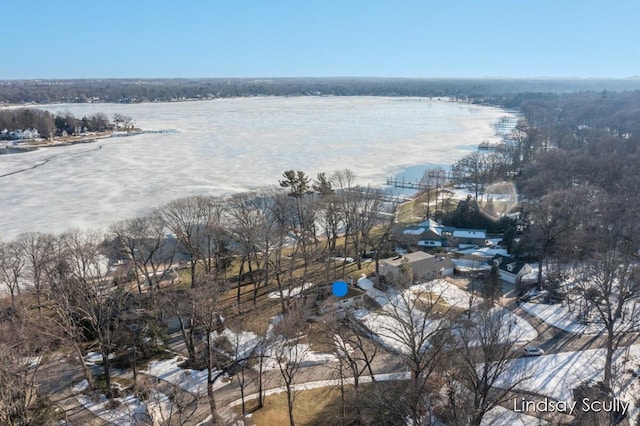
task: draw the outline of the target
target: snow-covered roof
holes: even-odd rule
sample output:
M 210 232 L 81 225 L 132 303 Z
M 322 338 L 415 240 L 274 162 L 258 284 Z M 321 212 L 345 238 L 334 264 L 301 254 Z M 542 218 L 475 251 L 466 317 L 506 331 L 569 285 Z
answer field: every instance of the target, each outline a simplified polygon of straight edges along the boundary
M 468 259 L 452 259 L 453 264 L 454 264 L 456 269 L 462 272 L 479 271 L 486 271 L 491 270 L 491 265 L 485 262 L 480 261 L 476 261 Z
M 433 258 L 434 256 L 430 254 L 420 251 L 418 251 L 413 253 L 409 253 L 399 256 L 392 258 L 384 259 L 383 262 L 390 265 L 395 266 L 400 266 L 405 259 L 410 263 L 416 262 L 422 260 Z
M 500 248 L 482 247 L 484 248 L 472 248 L 464 250 L 459 250 L 458 253 L 474 256 L 487 258 L 491 258 L 497 255 L 508 256 L 508 253 L 506 249 Z
M 419 235 L 425 232 L 427 228 L 421 227 L 412 226 L 405 228 L 403 231 L 404 234 L 409 235 Z
M 453 231 L 453 237 L 456 238 L 479 238 L 486 239 L 486 232 L 485 230 L 463 229 L 457 229 Z
M 516 275 L 528 264 L 523 261 L 511 257 L 498 255 L 495 258 L 498 263 L 498 266 L 501 271 Z

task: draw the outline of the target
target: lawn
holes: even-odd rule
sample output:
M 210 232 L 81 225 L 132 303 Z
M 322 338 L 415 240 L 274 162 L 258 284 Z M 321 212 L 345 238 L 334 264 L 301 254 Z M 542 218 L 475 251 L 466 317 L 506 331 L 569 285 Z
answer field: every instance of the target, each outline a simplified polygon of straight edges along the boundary
M 341 411 L 340 396 L 340 392 L 339 388 L 320 388 L 299 392 L 296 396 L 294 408 L 294 418 L 296 425 L 325 425 L 329 423 L 335 423 L 327 419 L 326 412 L 336 413 L 337 417 Z M 271 395 L 266 397 L 264 407 L 252 414 L 252 424 L 259 426 L 278 426 L 290 424 L 289 423 L 286 393 L 282 393 Z

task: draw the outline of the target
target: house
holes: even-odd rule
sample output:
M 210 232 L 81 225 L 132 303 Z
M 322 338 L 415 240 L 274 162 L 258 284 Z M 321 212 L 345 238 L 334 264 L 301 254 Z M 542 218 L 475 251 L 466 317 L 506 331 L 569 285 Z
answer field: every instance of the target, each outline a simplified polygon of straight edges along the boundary
M 336 297 L 335 295 L 331 294 L 326 295 L 319 307 L 319 312 L 323 314 L 331 312 L 340 313 L 344 313 L 344 310 L 354 307 L 363 303 L 365 299 L 366 293 L 358 287 L 349 285 L 347 294 L 343 297 Z
M 403 230 L 404 235 L 415 236 L 418 240 L 416 245 L 423 247 L 442 247 L 447 239 L 447 235 L 453 232 L 453 228 L 445 227 L 430 219 L 424 221 L 408 227 Z
M 531 273 L 533 271 L 533 267 L 525 262 L 511 257 L 498 255 L 494 257 L 494 262 L 498 267 L 498 271 L 501 279 L 512 284 L 519 284 L 524 276 Z
M 417 239 L 417 245 L 423 247 L 464 246 L 468 247 L 473 246 L 481 247 L 487 245 L 487 235 L 486 230 L 457 228 L 442 225 L 429 219 L 407 227 L 403 230 L 403 234 Z
M 455 229 L 452 234 L 453 243 L 458 246 L 463 245 L 473 245 L 482 246 L 486 245 L 487 234 L 486 230 L 472 229 Z
M 417 243 L 418 246 L 425 247 L 442 247 L 443 241 L 441 234 L 437 233 L 434 229 L 428 229 L 420 235 L 420 239 Z
M 381 260 L 378 273 L 388 281 L 393 282 L 398 282 L 402 276 L 411 273 L 411 277 L 405 281 L 410 285 L 415 280 L 426 280 L 453 274 L 454 265 L 449 258 L 441 256 L 438 257 L 424 252 L 419 251 Z

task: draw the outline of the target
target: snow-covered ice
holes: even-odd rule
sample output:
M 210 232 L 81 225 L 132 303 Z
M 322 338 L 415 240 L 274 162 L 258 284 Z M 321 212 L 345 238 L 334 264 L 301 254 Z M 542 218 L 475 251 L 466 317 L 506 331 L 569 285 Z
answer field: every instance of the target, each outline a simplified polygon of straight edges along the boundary
M 447 166 L 484 140 L 497 141 L 501 138 L 490 125 L 510 113 L 492 107 L 414 98 L 350 97 L 263 97 L 175 103 L 111 104 L 61 104 L 38 106 L 56 113 L 68 111 L 79 117 L 103 111 L 109 118 L 116 112 L 133 117 L 137 126 L 146 129 L 178 129 L 174 134 L 148 134 L 104 140 L 100 149 L 93 143 L 45 149 L 19 154 L 0 156 L 0 175 L 50 161 L 37 168 L 0 178 L 0 204 L 3 214 L 0 220 L 0 236 L 7 241 L 26 231 L 63 232 L 72 227 L 97 228 L 159 206 L 175 198 L 198 194 L 224 195 L 278 182 L 283 171 L 294 168 L 312 175 L 351 167 L 361 184 L 380 185 L 387 176 L 398 174 L 409 166 L 434 164 Z

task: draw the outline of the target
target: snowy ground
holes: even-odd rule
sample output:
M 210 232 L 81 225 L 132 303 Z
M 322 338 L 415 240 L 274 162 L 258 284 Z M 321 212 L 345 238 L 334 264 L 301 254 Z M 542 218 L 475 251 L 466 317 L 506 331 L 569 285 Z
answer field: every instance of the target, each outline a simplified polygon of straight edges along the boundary
M 295 287 L 288 290 L 283 288 L 283 295 L 286 297 L 297 297 L 304 290 L 311 289 L 314 285 L 314 283 L 305 283 L 301 286 Z M 273 299 L 280 299 L 280 291 L 275 291 L 268 294 L 267 297 Z
M 573 389 L 578 385 L 586 381 L 594 382 L 602 380 L 606 349 L 591 349 L 583 351 L 553 354 L 532 358 L 521 358 L 511 361 L 509 369 L 513 371 L 526 371 L 530 373 L 531 377 L 517 386 L 517 389 L 532 392 L 562 401 L 573 401 Z M 616 396 L 631 404 L 628 414 L 632 419 L 636 419 L 640 411 L 640 407 L 636 406 L 640 392 L 640 382 L 637 376 L 640 371 L 640 345 L 636 345 L 617 351 L 614 357 L 616 380 L 613 387 Z M 513 376 L 504 375 L 496 385 L 500 387 L 510 386 Z
M 565 303 L 550 304 L 536 303 L 521 303 L 520 307 L 529 314 L 538 318 L 552 326 L 574 334 L 601 334 L 605 333 L 605 326 L 600 322 L 598 322 L 598 317 L 595 313 L 591 315 L 591 320 L 588 324 L 584 324 L 581 320 L 578 307 L 579 301 L 575 300 L 572 304 L 572 310 L 569 310 L 569 306 Z M 626 331 L 632 328 L 636 330 L 640 329 L 640 318 L 630 314 L 625 317 L 629 319 L 617 322 L 616 329 L 620 331 Z
M 552 326 L 571 333 L 578 334 L 600 334 L 604 331 L 601 325 L 592 323 L 587 325 L 583 324 L 579 321 L 577 308 L 573 311 L 569 311 L 568 307 L 564 304 L 558 304 L 528 303 L 521 303 L 520 306 L 525 312 L 540 319 L 546 323 Z
M 141 373 L 156 377 L 178 386 L 185 391 L 199 396 L 203 396 L 207 394 L 207 370 L 199 370 L 183 369 L 177 365 L 186 359 L 179 356 L 171 359 L 155 361 L 150 362 L 146 370 L 141 370 Z M 228 384 L 228 382 L 220 379 L 214 383 L 214 389 L 218 389 Z M 218 371 L 213 371 L 214 376 L 218 374 Z
M 418 296 L 430 296 L 434 300 L 439 298 L 449 306 L 464 309 L 482 302 L 482 298 L 476 296 L 470 297 L 470 293 L 444 280 L 436 280 L 426 283 L 418 284 L 402 291 L 392 288 L 385 292 L 375 289 L 372 281 L 366 278 L 361 278 L 358 282 L 358 286 L 364 290 L 382 306 L 381 310 L 377 312 L 371 312 L 365 309 L 360 309 L 355 312 L 356 317 L 369 329 L 376 334 L 376 338 L 389 349 L 400 352 L 404 352 L 408 350 L 406 339 L 397 337 L 408 335 L 403 329 L 405 324 L 411 322 L 410 314 L 413 318 L 412 324 L 421 324 L 421 311 L 410 308 Z M 523 344 L 537 338 L 537 331 L 526 321 L 504 308 L 497 306 L 492 309 L 496 314 L 504 316 L 504 329 L 503 334 L 506 339 Z M 437 328 L 440 320 L 431 320 L 424 322 L 426 335 Z
M 168 396 L 155 390 L 151 390 L 148 399 L 143 401 L 138 398 L 131 395 L 124 397 L 114 399 L 115 406 L 109 407 L 109 402 L 105 395 L 100 394 L 96 395 L 89 395 L 81 393 L 88 389 L 88 384 L 86 380 L 82 380 L 72 388 L 72 392 L 76 394 L 76 398 L 84 407 L 103 420 L 112 424 L 126 426 L 141 422 L 146 425 L 150 419 L 153 424 L 159 424 L 170 418 L 174 409 L 173 404 Z
M 71 388 L 78 400 L 88 409 L 105 421 L 118 425 L 129 425 L 134 424 L 136 419 L 142 420 L 151 418 L 155 424 L 171 417 L 173 409 L 173 405 L 169 396 L 155 390 L 151 391 L 147 400 L 143 401 L 136 397 L 130 395 L 122 398 L 115 398 L 117 407 L 108 407 L 108 399 L 103 395 L 91 396 L 83 393 L 89 387 L 85 379 Z M 151 361 L 146 369 L 139 372 L 154 377 L 172 384 L 193 395 L 201 397 L 207 395 L 207 371 L 186 369 L 178 366 L 186 358 L 178 356 L 171 359 Z M 216 332 L 216 337 L 223 336 L 229 340 L 233 352 L 228 355 L 240 359 L 249 355 L 256 350 L 260 340 L 255 334 L 248 332 L 241 332 L 237 333 L 226 328 L 219 336 Z M 96 352 L 91 352 L 85 356 L 85 363 L 90 366 L 102 361 L 102 355 Z M 214 390 L 220 389 L 230 383 L 227 376 L 223 376 L 214 383 Z M 212 373 L 217 376 L 218 371 Z
M 105 395 L 99 395 L 96 400 L 89 396 L 81 394 L 76 396 L 77 400 L 91 412 L 105 421 L 118 426 L 127 426 L 135 424 L 136 420 L 142 421 L 150 419 L 147 409 L 144 403 L 134 396 L 129 396 L 122 398 L 115 398 L 114 402 L 118 405 L 114 408 L 108 408 L 109 402 Z
M 480 426 L 542 426 L 549 425 L 549 422 L 540 419 L 523 413 L 517 413 L 501 406 L 497 406 L 484 415 Z

